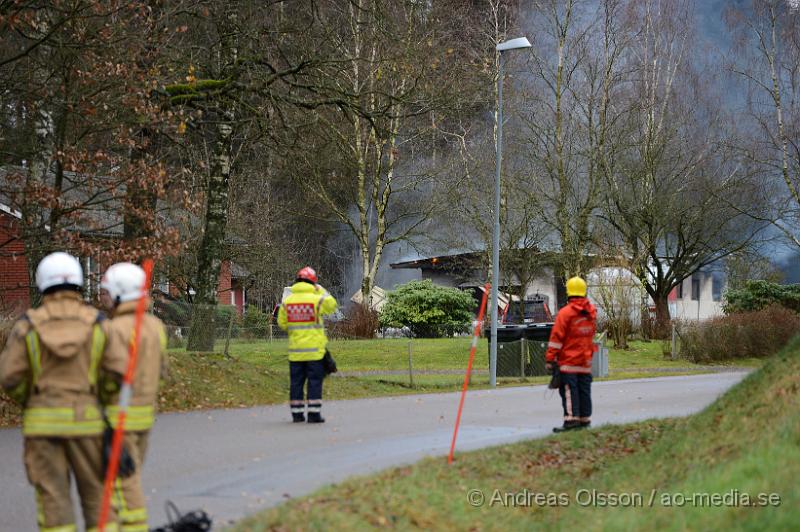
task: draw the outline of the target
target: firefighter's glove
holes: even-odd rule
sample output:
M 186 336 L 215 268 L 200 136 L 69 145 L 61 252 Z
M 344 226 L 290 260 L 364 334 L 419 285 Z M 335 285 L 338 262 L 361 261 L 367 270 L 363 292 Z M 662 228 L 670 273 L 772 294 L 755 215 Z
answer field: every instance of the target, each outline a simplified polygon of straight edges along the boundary
M 134 461 L 123 442 L 119 459 L 117 476 L 120 478 L 127 478 L 133 475 L 137 469 Z M 114 429 L 109 426 L 107 426 L 103 434 L 103 471 L 104 477 L 109 465 L 112 448 Z

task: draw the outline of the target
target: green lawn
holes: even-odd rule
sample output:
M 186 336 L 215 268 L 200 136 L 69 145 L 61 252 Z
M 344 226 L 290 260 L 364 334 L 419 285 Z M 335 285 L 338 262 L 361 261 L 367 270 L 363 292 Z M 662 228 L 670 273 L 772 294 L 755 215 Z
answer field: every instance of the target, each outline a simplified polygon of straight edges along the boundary
M 215 354 L 190 353 L 183 349 L 171 349 L 169 353 L 171 370 L 170 375 L 161 392 L 160 403 L 162 411 L 188 410 L 202 408 L 225 408 L 280 403 L 287 401 L 289 381 L 286 340 L 264 341 L 233 340 L 229 347 L 229 357 L 222 356 L 225 342 L 217 342 Z M 470 337 L 441 339 L 412 339 L 334 340 L 329 344 L 341 372 L 379 372 L 375 374 L 328 378 L 324 387 L 324 400 L 330 400 L 416 393 L 456 391 L 461 389 L 468 360 L 471 341 Z M 688 374 L 709 371 L 683 360 L 674 361 L 663 358 L 660 342 L 633 342 L 628 350 L 611 350 L 609 355 L 610 379 Z M 473 366 L 477 371 L 471 381 L 471 389 L 488 388 L 488 340 L 480 339 Z M 0 426 L 13 426 L 19 423 L 19 409 L 0 396 Z M 512 386 L 542 384 L 548 381 L 546 377 L 520 378 L 499 377 L 498 386 Z M 411 349 L 414 387 L 410 386 L 408 371 L 409 348 Z M 757 365 L 762 361 L 749 359 L 735 362 L 745 366 Z M 667 373 L 656 371 L 657 368 L 674 368 L 681 371 Z M 432 371 L 449 371 L 451 374 L 424 374 Z
M 249 518 L 233 529 L 239 531 L 286 530 L 438 529 L 445 530 L 796 530 L 800 519 L 800 363 L 800 341 L 796 341 L 704 411 L 690 418 L 661 420 L 575 432 L 457 455 L 455 464 L 448 466 L 444 457 L 424 460 L 416 465 L 392 469 L 372 476 L 355 478 Z M 745 506 L 745 497 L 761 506 Z M 481 504 L 470 504 L 468 497 Z
M 690 368 L 697 365 L 684 359 L 673 360 L 664 354 L 664 342 L 660 341 L 645 342 L 641 341 L 634 341 L 629 343 L 629 349 L 624 350 L 611 348 L 609 355 L 609 373 L 613 373 L 615 369 L 640 369 L 645 370 L 653 368 Z M 763 359 L 751 358 L 740 358 L 734 360 L 717 363 L 716 366 L 729 366 L 753 368 L 758 367 L 763 363 Z
M 331 340 L 329 346 L 341 371 L 395 370 L 408 370 L 409 345 L 411 349 L 414 367 L 420 369 L 459 369 L 466 368 L 471 341 L 470 337 L 440 339 L 413 339 Z M 273 340 L 275 341 L 232 342 L 229 350 L 230 356 L 272 367 L 286 367 L 288 344 L 286 340 Z M 476 359 L 488 368 L 486 340 L 482 340 Z M 224 344 L 217 343 L 217 352 L 222 352 Z
M 329 347 L 341 371 L 407 370 L 410 348 L 414 369 L 423 370 L 446 369 L 463 370 L 467 365 L 471 341 L 470 337 L 438 339 L 383 339 L 361 340 L 331 340 Z M 609 355 L 609 369 L 645 370 L 651 368 L 690 368 L 696 365 L 686 360 L 673 360 L 663 355 L 661 341 L 633 341 L 627 350 L 611 349 Z M 271 368 L 286 368 L 287 340 L 263 341 L 232 341 L 229 351 L 231 356 Z M 488 340 L 482 337 L 477 348 L 474 368 L 479 369 L 488 369 Z M 757 367 L 763 362 L 759 359 L 739 359 L 719 365 L 732 365 L 744 367 Z M 217 352 L 222 352 L 224 343 L 217 343 Z

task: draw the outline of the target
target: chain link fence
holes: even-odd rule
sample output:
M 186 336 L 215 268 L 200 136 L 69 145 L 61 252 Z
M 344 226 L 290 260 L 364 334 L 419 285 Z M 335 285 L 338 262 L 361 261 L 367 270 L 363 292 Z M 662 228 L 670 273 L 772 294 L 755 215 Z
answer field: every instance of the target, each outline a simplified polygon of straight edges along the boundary
M 497 365 L 497 377 L 530 377 L 545 376 L 549 374 L 545 368 L 546 360 L 545 358 L 552 324 L 538 324 L 531 326 L 524 326 L 502 327 L 498 328 Z M 595 336 L 595 351 L 592 364 L 592 374 L 596 377 L 608 377 L 608 349 L 606 345 L 606 332 Z
M 354 327 L 342 320 L 325 320 L 333 358 L 341 359 L 339 376 L 360 377 L 411 386 L 427 384 L 448 386 L 463 380 L 472 334 L 472 324 L 443 324 L 425 326 L 425 338 L 416 337 L 409 327 L 378 327 L 370 338 L 352 332 L 362 332 L 363 327 Z M 155 304 L 154 312 L 165 322 L 170 348 L 183 348 L 190 352 L 221 353 L 231 358 L 258 356 L 272 368 L 286 365 L 287 333 L 278 327 L 275 315 L 250 306 L 241 315 L 234 306 L 202 306 L 175 302 L 165 305 Z M 552 324 L 515 325 L 498 327 L 497 379 L 525 379 L 547 376 L 545 357 Z M 475 358 L 472 377 L 489 380 L 489 328 L 487 323 L 483 330 L 480 349 Z M 608 375 L 607 351 L 603 335 L 598 340 L 595 375 L 602 376 Z M 455 342 L 435 343 L 444 339 L 451 339 Z
M 548 374 L 545 368 L 545 356 L 547 348 L 548 338 L 525 337 L 527 332 L 524 327 L 512 332 L 498 327 L 497 364 L 497 377 L 523 377 L 544 376 Z M 548 327 L 545 331 L 549 338 L 550 327 Z

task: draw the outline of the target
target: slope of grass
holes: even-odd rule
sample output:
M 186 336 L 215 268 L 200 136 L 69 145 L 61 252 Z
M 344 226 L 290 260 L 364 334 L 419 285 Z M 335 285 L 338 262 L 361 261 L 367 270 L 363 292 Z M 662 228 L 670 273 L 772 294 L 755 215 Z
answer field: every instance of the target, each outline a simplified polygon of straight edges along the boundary
M 180 352 L 170 352 L 170 374 L 160 393 L 161 411 L 176 411 L 209 408 L 229 408 L 288 402 L 289 384 L 288 364 L 284 358 L 279 365 L 269 360 L 244 356 L 239 359 L 230 359 L 218 354 L 200 354 Z M 384 379 L 377 376 L 366 378 L 347 377 L 343 378 L 333 377 L 326 379 L 323 389 L 324 400 L 349 399 L 390 395 L 447 391 L 454 389 L 453 376 L 463 381 L 463 377 L 444 375 L 425 375 L 416 379 L 414 388 L 409 387 L 407 376 L 399 380 Z
M 800 519 L 800 346 L 800 341 L 796 341 L 701 413 L 688 418 L 652 421 L 576 432 L 458 455 L 455 464 L 448 466 L 444 458 L 428 459 L 413 466 L 392 469 L 373 476 L 353 479 L 247 519 L 234 528 L 239 531 L 395 528 L 431 528 L 439 530 L 520 530 L 545 529 L 638 530 L 796 530 Z M 475 489 L 484 496 L 482 504 L 471 505 L 467 497 L 477 497 Z M 745 495 L 763 507 L 742 504 Z

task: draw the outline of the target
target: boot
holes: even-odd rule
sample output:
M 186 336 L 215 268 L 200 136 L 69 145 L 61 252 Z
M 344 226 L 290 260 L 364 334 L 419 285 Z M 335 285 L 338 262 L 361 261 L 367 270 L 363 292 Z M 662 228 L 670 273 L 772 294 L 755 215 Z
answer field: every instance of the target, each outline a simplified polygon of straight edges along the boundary
M 553 433 L 558 433 L 581 428 L 580 422 L 576 420 L 564 421 L 563 426 L 553 428 Z
M 305 422 L 305 415 L 302 413 L 292 413 L 292 419 L 294 423 L 298 423 Z
M 591 424 L 591 421 L 580 421 L 580 427 L 578 428 L 586 429 L 590 428 Z
M 317 412 L 310 412 L 308 415 L 308 423 L 324 423 L 325 419 L 321 417 L 321 414 Z

